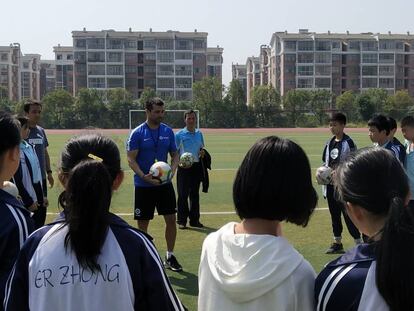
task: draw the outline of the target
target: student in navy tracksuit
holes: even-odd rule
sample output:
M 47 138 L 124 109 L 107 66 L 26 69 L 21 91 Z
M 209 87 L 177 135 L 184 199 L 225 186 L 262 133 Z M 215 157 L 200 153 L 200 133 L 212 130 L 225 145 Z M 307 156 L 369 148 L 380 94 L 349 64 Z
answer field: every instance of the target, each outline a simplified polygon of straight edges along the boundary
M 6 282 L 20 249 L 27 237 L 33 230 L 33 224 L 30 218 L 30 214 L 22 205 L 20 201 L 7 192 L 3 190 L 3 183 L 10 180 L 19 166 L 20 152 L 19 148 L 20 140 L 20 130 L 18 121 L 7 114 L 0 114 L 0 310 L 3 310 L 3 301 Z
M 55 222 L 39 229 L 26 242 L 18 258 L 7 288 L 4 304 L 5 310 L 168 310 L 185 310 L 172 288 L 165 273 L 162 262 L 149 236 L 132 227 L 109 211 L 113 191 L 118 189 L 124 176 L 120 166 L 120 153 L 115 143 L 109 138 L 94 133 L 73 138 L 68 142 L 62 153 L 59 179 L 65 189 L 58 199 L 64 210 L 62 217 Z
M 315 288 L 316 311 L 346 311 L 361 310 L 390 311 L 414 310 L 414 270 L 413 266 L 414 256 L 413 246 L 414 240 L 414 209 L 408 205 L 409 198 L 409 186 L 407 177 L 402 166 L 394 155 L 383 148 L 365 148 L 352 155 L 337 168 L 335 183 L 339 197 L 345 204 L 347 212 L 354 223 L 362 233 L 369 237 L 368 244 L 361 244 L 327 265 L 317 277 Z

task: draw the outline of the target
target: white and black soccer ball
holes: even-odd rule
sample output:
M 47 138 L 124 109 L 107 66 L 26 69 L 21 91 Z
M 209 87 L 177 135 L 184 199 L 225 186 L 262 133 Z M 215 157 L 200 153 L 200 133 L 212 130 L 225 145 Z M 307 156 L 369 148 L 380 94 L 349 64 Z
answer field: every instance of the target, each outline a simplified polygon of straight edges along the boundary
M 332 174 L 333 170 L 329 167 L 325 166 L 320 166 L 316 171 L 316 179 L 318 184 L 322 185 L 326 185 L 331 184 L 332 180 Z
M 182 168 L 189 168 L 193 165 L 194 161 L 194 156 L 189 152 L 185 152 L 180 156 L 179 165 Z

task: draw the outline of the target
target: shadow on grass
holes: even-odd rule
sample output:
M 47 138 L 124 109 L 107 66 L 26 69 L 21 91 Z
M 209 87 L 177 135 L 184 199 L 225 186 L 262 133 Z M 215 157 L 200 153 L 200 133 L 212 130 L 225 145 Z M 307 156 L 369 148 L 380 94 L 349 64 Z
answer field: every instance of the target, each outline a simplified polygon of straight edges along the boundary
M 198 294 L 198 276 L 192 273 L 185 271 L 181 271 L 183 272 L 178 272 L 179 277 L 174 277 L 176 276 L 170 274 L 169 277 L 170 282 L 174 285 L 176 291 L 181 294 L 193 296 L 197 296 Z
M 185 230 L 184 228 L 184 232 L 186 230 L 191 231 L 195 231 L 201 233 L 205 233 L 207 236 L 210 233 L 214 232 L 218 230 L 217 228 L 209 227 L 205 226 L 201 228 L 195 227 L 187 226 Z

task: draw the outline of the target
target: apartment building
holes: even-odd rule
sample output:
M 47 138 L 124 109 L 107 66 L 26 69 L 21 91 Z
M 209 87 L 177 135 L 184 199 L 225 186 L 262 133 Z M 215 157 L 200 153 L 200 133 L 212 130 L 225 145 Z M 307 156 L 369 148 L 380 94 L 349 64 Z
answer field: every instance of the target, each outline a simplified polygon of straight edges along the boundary
M 244 92 L 244 99 L 246 102 L 247 88 L 247 74 L 246 65 L 239 65 L 237 62 L 236 64 L 232 64 L 232 80 L 238 80 L 240 83 Z
M 15 43 L 8 46 L 0 46 L 0 86 L 1 90 L 0 95 L 2 97 L 4 96 L 13 101 L 17 101 L 21 99 L 20 92 L 20 55 L 21 57 L 20 44 Z
M 260 83 L 261 79 L 260 68 L 260 59 L 261 58 L 252 56 L 253 57 L 248 57 L 246 63 L 246 82 L 247 86 L 246 99 L 248 105 L 250 102 L 251 92 L 254 87 L 257 86 L 261 85 Z
M 55 88 L 59 89 L 59 88 L 63 89 L 67 91 L 74 96 L 75 95 L 74 90 L 74 50 L 72 46 L 63 46 L 59 45 L 52 48 L 55 55 L 55 60 L 56 74 L 55 72 L 56 77 Z
M 338 95 L 348 90 L 358 92 L 373 88 L 384 88 L 391 94 L 398 90 L 407 90 L 413 97 L 414 93 L 414 36 L 409 34 L 378 34 L 370 33 L 352 34 L 348 32 L 344 33 L 315 33 L 302 28 L 298 33 L 276 32 L 272 35 L 270 43 L 270 82 L 279 91 L 282 96 L 291 89 L 326 89 Z
M 21 95 L 20 99 L 33 99 L 40 100 L 40 54 L 26 54 L 20 56 L 20 65 L 21 81 L 20 90 L 21 88 L 20 95 Z
M 206 76 L 215 76 L 221 80 L 222 48 L 207 48 L 207 32 L 181 32 L 177 31 L 157 32 L 150 31 L 146 32 L 134 32 L 130 29 L 126 32 L 110 30 L 94 31 L 84 31 L 73 31 L 74 79 L 73 87 L 75 93 L 81 88 L 94 88 L 103 90 L 121 87 L 127 89 L 135 98 L 139 98 L 144 88 L 149 87 L 155 90 L 162 98 L 174 98 L 178 100 L 192 100 L 192 84 Z
M 48 93 L 56 89 L 56 67 L 55 60 L 41 60 L 40 63 L 40 97 L 41 99 Z

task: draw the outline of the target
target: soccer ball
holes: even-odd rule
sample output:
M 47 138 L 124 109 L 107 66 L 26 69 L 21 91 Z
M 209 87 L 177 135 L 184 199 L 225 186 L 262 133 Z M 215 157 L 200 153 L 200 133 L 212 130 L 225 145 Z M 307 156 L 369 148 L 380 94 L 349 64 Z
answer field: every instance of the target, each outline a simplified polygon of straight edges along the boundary
M 318 184 L 323 185 L 327 185 L 331 183 L 332 181 L 332 172 L 333 172 L 331 168 L 326 166 L 320 166 L 316 171 L 316 179 Z
M 149 172 L 152 176 L 153 179 L 155 179 L 159 180 L 161 184 L 163 184 L 171 180 L 172 170 L 168 163 L 162 161 L 158 161 L 153 164 L 150 169 Z
M 16 198 L 18 198 L 19 193 L 18 189 L 14 183 L 8 181 L 4 181 L 3 183 L 3 187 L 2 189 L 10 194 Z
M 179 164 L 180 167 L 185 168 L 189 168 L 193 165 L 194 161 L 194 158 L 192 154 L 188 152 L 184 152 L 180 157 Z

